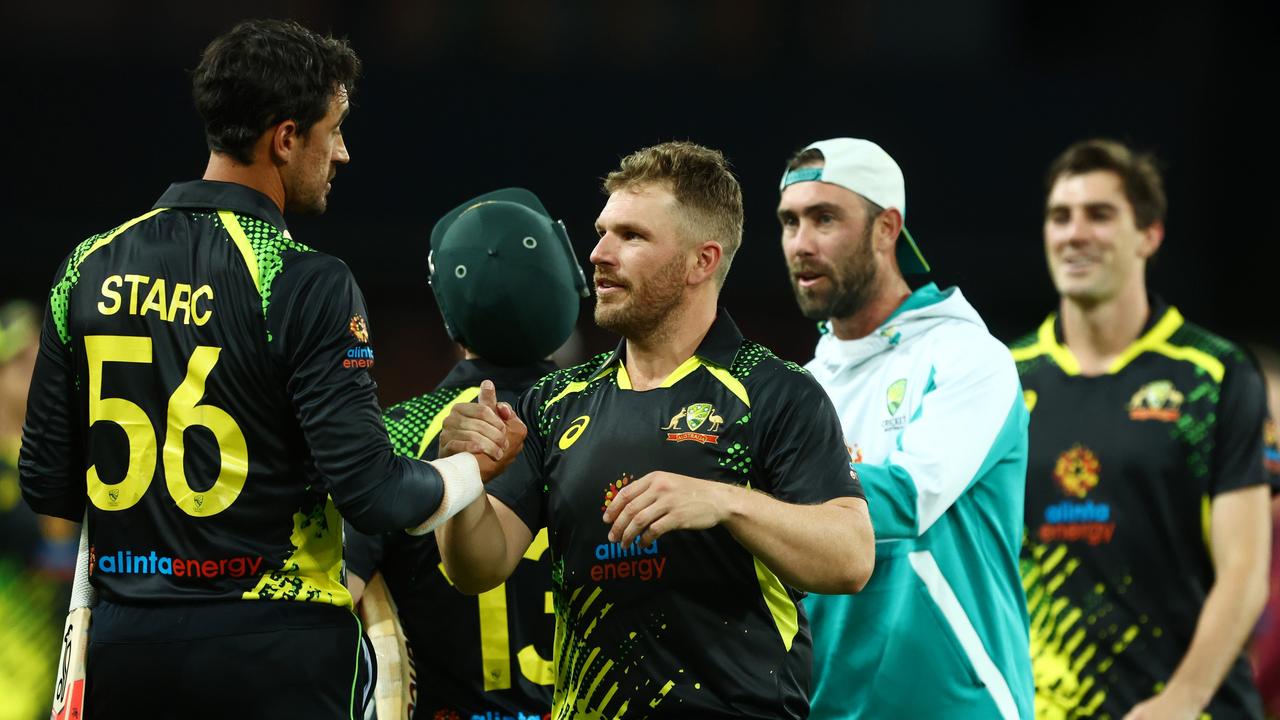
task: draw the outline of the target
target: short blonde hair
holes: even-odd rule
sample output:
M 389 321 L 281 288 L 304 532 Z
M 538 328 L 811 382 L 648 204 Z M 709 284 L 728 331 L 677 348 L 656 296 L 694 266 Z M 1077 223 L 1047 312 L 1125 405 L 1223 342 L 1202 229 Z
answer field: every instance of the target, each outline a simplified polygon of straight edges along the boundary
M 733 258 L 740 246 L 743 232 L 743 204 L 740 184 L 729 168 L 729 163 L 721 152 L 691 142 L 673 141 L 641 149 L 623 158 L 618 168 L 607 176 L 602 187 L 607 194 L 647 184 L 661 184 L 671 191 L 676 200 L 688 213 L 694 232 L 721 244 L 723 256 L 715 278 L 722 286 Z

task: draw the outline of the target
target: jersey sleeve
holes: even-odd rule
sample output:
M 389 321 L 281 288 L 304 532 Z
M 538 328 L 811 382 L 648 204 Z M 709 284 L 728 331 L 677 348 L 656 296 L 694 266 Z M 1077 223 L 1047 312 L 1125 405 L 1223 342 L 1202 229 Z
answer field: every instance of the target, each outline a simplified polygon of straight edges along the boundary
M 1007 456 L 1020 454 L 1025 458 L 1029 420 L 1012 357 L 1004 346 L 984 332 L 978 335 L 951 338 L 955 352 L 936 352 L 921 402 L 884 463 L 856 465 L 867 493 L 870 512 L 877 539 L 903 539 L 921 536 L 949 509 L 980 475 Z
M 348 268 L 336 259 L 320 253 L 290 255 L 274 285 L 267 319 L 274 359 L 283 370 L 289 393 L 316 470 L 341 513 L 358 531 L 374 533 L 417 526 L 438 507 L 443 495 L 443 483 L 437 471 L 427 463 L 394 454 L 376 397 L 376 386 L 369 372 L 374 356 L 364 298 Z
M 1228 365 L 1222 382 L 1215 434 L 1215 445 L 1209 491 L 1211 496 L 1254 485 L 1268 483 L 1269 479 L 1264 467 L 1264 432 L 1267 419 L 1265 388 L 1258 372 L 1244 361 Z
M 522 451 L 503 474 L 488 483 L 485 491 L 509 507 L 533 533 L 546 525 L 546 501 L 543 489 L 543 464 L 547 439 L 540 430 L 539 418 L 542 401 L 541 384 L 523 394 L 516 406 L 517 414 L 529 429 Z
M 840 497 L 865 497 L 844 441 L 838 416 L 827 394 L 808 372 L 799 367 L 780 363 L 762 372 L 754 372 L 760 391 L 754 392 L 751 423 L 755 425 L 764 485 L 760 488 L 782 501 L 795 504 L 816 504 Z
M 74 360 L 69 347 L 61 340 L 54 317 L 53 294 L 46 305 L 40 333 L 38 354 L 30 386 L 19 461 L 20 485 L 28 505 L 36 512 L 78 522 L 83 519 L 86 500 L 84 457 L 80 451 L 78 412 L 74 373 Z M 57 274 L 62 277 L 65 261 Z

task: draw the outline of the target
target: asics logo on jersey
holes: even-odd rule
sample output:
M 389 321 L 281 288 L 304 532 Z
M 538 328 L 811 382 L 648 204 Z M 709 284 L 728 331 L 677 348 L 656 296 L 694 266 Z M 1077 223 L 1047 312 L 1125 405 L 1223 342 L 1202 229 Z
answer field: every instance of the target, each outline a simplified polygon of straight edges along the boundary
M 590 417 L 586 414 L 575 419 L 561 436 L 558 442 L 559 449 L 563 451 L 566 450 L 573 445 L 586 429 L 590 422 Z

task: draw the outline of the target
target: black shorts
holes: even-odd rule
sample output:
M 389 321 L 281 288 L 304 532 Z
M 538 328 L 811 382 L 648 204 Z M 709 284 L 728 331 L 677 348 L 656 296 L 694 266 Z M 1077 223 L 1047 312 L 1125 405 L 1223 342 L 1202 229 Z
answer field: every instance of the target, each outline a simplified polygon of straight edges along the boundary
M 151 718 L 339 718 L 359 720 L 372 693 L 371 657 L 357 617 L 347 609 L 311 603 L 255 600 L 156 606 L 124 605 L 100 600 L 92 615 L 86 670 L 85 716 L 95 720 Z

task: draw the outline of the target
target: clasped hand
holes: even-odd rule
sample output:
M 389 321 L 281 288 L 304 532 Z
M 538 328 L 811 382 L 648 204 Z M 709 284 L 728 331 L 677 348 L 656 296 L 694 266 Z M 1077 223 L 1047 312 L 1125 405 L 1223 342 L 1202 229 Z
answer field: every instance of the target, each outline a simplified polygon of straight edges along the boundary
M 484 380 L 476 403 L 456 403 L 443 423 L 439 438 L 440 456 L 444 457 L 462 452 L 469 452 L 476 457 L 483 481 L 487 482 L 503 472 L 520 452 L 528 429 L 508 403 L 497 401 L 495 385 L 490 381 Z

